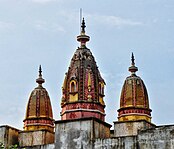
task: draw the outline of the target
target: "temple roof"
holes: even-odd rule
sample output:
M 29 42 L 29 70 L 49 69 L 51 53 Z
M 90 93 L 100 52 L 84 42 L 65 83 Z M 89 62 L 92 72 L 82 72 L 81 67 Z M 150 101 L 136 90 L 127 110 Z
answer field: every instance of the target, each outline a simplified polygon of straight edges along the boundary
M 125 120 L 129 120 L 128 116 L 131 116 L 131 120 L 139 120 L 139 118 L 138 116 L 132 116 L 135 115 L 145 115 L 145 119 L 149 121 L 150 121 L 151 117 L 151 113 L 150 115 L 151 109 L 149 108 L 149 104 L 148 93 L 146 87 L 143 81 L 140 77 L 136 75 L 136 73 L 138 70 L 138 69 L 135 65 L 135 61 L 133 53 L 132 54 L 131 61 L 131 65 L 129 68 L 130 73 L 131 71 L 131 75 L 127 77 L 122 88 L 120 100 L 120 109 L 118 110 L 119 114 L 119 119 L 124 121 Z M 141 117 L 140 119 L 144 119 L 144 116 L 143 118 Z M 122 117 L 126 117 L 125 119 Z
M 45 81 L 42 77 L 42 73 L 41 66 L 39 68 L 39 76 L 36 80 L 36 81 L 38 84 L 38 85 L 31 93 L 28 102 L 26 110 L 26 116 L 24 122 L 25 124 L 24 129 L 27 130 L 35 129 L 34 125 L 46 125 L 50 127 L 54 127 L 53 120 L 52 108 L 50 98 L 47 91 L 42 85 Z M 30 129 L 31 128 L 27 128 L 31 126 L 34 126 Z M 44 128 L 43 126 L 42 129 Z
M 62 99 L 61 105 L 62 107 L 62 115 L 63 115 L 69 110 L 63 110 L 67 108 L 70 109 L 67 104 L 73 104 L 74 107 L 71 106 L 71 108 L 75 108 L 73 110 L 80 107 L 76 104 L 84 101 L 89 109 L 87 110 L 98 110 L 98 112 L 102 112 L 103 116 L 104 114 L 104 109 L 105 105 L 103 100 L 104 94 L 104 87 L 105 83 L 103 78 L 101 76 L 94 57 L 90 49 L 86 47 L 86 42 L 88 42 L 90 38 L 90 37 L 86 35 L 85 30 L 86 24 L 85 26 L 85 21 L 83 18 L 81 28 L 81 32 L 79 36 L 77 36 L 77 41 L 80 42 L 80 47 L 77 48 L 71 60 L 70 65 L 66 74 L 65 77 L 62 89 L 63 94 Z M 95 107 L 90 104 L 94 104 L 92 103 L 98 104 L 99 107 Z M 73 112 L 69 113 L 72 115 Z M 87 117 L 90 117 L 90 113 L 89 116 Z M 89 103 L 88 105 L 86 104 Z M 77 107 L 74 106 L 76 105 Z M 99 109 L 100 106 L 100 111 Z

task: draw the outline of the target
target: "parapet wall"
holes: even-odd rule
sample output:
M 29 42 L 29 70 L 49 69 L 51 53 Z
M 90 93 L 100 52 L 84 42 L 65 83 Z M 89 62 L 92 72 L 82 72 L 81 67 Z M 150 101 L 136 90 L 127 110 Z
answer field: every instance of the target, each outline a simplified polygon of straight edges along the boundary
M 0 143 L 3 143 L 4 144 L 6 148 L 12 145 L 18 144 L 18 136 L 19 130 L 10 126 L 6 125 L 2 125 L 4 126 L 0 126 Z
M 115 137 L 109 137 L 109 133 L 108 131 L 110 127 L 110 125 L 104 122 L 99 121 L 95 119 L 82 119 L 84 120 L 64 121 L 57 121 L 56 124 L 56 130 L 55 141 L 53 144 L 30 146 L 31 147 L 26 147 L 26 149 L 62 149 L 99 149 L 173 149 L 174 147 L 174 125 L 160 126 L 154 127 L 149 129 L 139 130 L 137 135 L 133 136 Z M 15 129 L 7 126 L 0 126 L 0 142 L 5 141 L 2 143 L 8 143 L 13 140 L 13 139 L 7 139 L 10 134 L 14 134 L 19 132 Z M 15 133 L 12 133 L 12 131 L 6 131 L 10 129 L 12 129 Z M 27 139 L 23 135 L 23 139 L 27 141 Z M 15 138 L 14 138 L 15 141 L 17 139 Z M 40 138 L 36 138 L 34 139 L 38 139 Z M 7 141 L 8 140 L 8 142 L 4 142 Z
M 148 149 L 174 149 L 174 125 L 167 125 L 165 126 L 157 126 L 156 128 L 152 129 L 143 130 L 138 132 L 137 141 L 138 139 L 138 144 L 140 149 Z
M 138 120 L 134 121 L 126 121 L 124 122 L 120 121 L 114 122 L 114 137 L 118 137 L 131 136 L 136 136 L 138 135 L 138 131 L 141 130 L 145 130 L 150 128 L 154 128 L 157 127 L 153 124 L 145 120 Z
M 137 149 L 137 137 L 133 136 L 131 137 L 120 137 L 116 138 L 102 139 L 97 139 L 94 141 L 93 148 L 90 149 Z
M 20 147 L 25 147 L 34 146 L 48 144 L 54 143 L 54 133 L 52 132 L 47 131 L 49 130 L 38 130 L 36 131 L 20 131 L 19 134 L 19 143 Z
M 55 145 L 53 144 L 49 144 L 45 145 L 39 145 L 30 147 L 26 147 L 23 149 L 55 149 Z
M 174 149 L 174 125 L 169 125 L 165 126 L 158 126 L 155 128 L 154 128 L 143 130 L 138 131 L 138 135 L 136 136 L 118 137 L 106 139 L 95 139 L 93 146 L 94 147 L 90 149 Z
M 84 119 L 66 120 L 56 121 L 55 124 L 55 149 L 83 149 L 92 149 L 93 147 L 93 143 L 96 138 L 102 138 L 102 139 L 111 137 L 110 136 L 110 129 L 111 125 L 104 122 L 96 118 L 82 118 Z

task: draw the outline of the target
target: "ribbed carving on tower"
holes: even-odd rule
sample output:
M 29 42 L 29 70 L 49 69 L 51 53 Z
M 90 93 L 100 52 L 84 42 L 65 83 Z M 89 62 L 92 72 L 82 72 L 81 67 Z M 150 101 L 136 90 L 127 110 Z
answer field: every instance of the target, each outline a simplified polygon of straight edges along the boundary
M 41 67 L 40 65 L 39 72 L 39 78 L 35 80 L 38 84 L 38 87 L 37 87 L 32 91 L 28 101 L 26 112 L 26 116 L 24 120 L 24 130 L 40 130 L 44 129 L 48 130 L 52 132 L 54 131 L 54 123 L 52 111 L 52 108 L 49 96 L 47 91 L 42 85 L 45 81 L 42 77 L 42 72 Z
M 135 65 L 133 52 L 132 54 L 132 64 L 129 68 L 129 70 L 131 73 L 132 74 L 128 77 L 126 79 L 123 86 L 120 99 L 120 108 L 118 111 L 118 119 L 119 121 L 138 120 L 146 120 L 150 122 L 151 122 L 151 111 L 152 111 L 149 107 L 149 102 L 147 90 L 143 81 L 140 77 L 136 75 L 136 71 L 138 71 L 138 69 Z
M 85 34 L 85 23 L 84 19 L 83 19 L 81 27 L 81 34 L 77 37 L 77 41 L 81 42 L 80 43 L 80 46 L 75 52 L 71 60 L 71 62 L 67 73 L 66 73 L 62 89 L 62 98 L 61 105 L 62 109 L 61 116 L 62 120 L 73 119 L 88 117 L 95 117 L 101 119 L 103 122 L 105 118 L 105 110 L 104 112 L 105 104 L 103 99 L 104 97 L 104 89 L 105 83 L 99 72 L 95 59 L 90 50 L 86 46 L 86 42 L 89 41 L 90 37 Z

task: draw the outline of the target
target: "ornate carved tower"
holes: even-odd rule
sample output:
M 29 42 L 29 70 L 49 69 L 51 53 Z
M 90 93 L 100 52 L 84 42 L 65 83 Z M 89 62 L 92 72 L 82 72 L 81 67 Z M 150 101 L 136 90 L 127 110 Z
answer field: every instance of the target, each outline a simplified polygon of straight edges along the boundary
M 52 132 L 54 131 L 54 123 L 52 111 L 52 108 L 50 100 L 48 93 L 44 87 L 43 89 L 42 83 L 46 82 L 45 81 L 42 77 L 42 72 L 41 67 L 40 65 L 39 72 L 39 78 L 35 80 L 38 84 L 38 87 L 37 87 L 32 91 L 28 101 L 28 103 L 26 111 L 26 116 L 24 122 L 24 130 L 31 130 L 33 131 L 38 130 L 42 130 L 44 129 L 49 131 Z
M 138 69 L 135 65 L 135 61 L 133 53 L 132 52 L 132 57 L 131 59 L 132 63 L 130 67 L 129 68 L 130 73 L 131 71 L 131 75 L 128 77 L 126 79 L 123 86 L 120 99 L 120 108 L 118 111 L 118 121 L 125 121 L 134 120 L 132 121 L 139 120 L 145 120 L 149 122 L 151 122 L 151 111 L 152 111 L 149 107 L 149 102 L 147 90 L 143 81 L 140 77 L 136 75 L 136 71 L 138 71 Z
M 99 72 L 95 59 L 90 50 L 86 46 L 86 42 L 90 41 L 90 37 L 85 34 L 85 22 L 83 17 L 81 28 L 81 34 L 77 37 L 77 41 L 81 42 L 80 43 L 80 47 L 78 47 L 73 56 L 71 60 L 69 68 L 67 73 L 66 73 L 62 89 L 62 95 L 63 93 L 61 104 L 62 109 L 61 114 L 61 120 L 74 119 L 88 117 L 95 117 L 103 121 L 105 120 L 105 114 L 104 107 L 105 109 L 105 104 L 103 100 L 104 96 L 104 87 L 105 83 Z
M 50 100 L 48 93 L 44 87 L 42 85 L 45 81 L 42 77 L 42 72 L 41 67 L 40 65 L 39 71 L 39 75 L 38 79 L 36 79 L 37 84 L 38 82 L 38 87 L 37 87 L 32 91 L 28 101 L 26 112 L 26 116 L 24 120 L 24 131 L 20 131 L 19 134 L 19 143 L 20 147 L 29 147 L 39 145 L 52 144 L 54 141 L 54 121 L 52 112 L 52 108 Z

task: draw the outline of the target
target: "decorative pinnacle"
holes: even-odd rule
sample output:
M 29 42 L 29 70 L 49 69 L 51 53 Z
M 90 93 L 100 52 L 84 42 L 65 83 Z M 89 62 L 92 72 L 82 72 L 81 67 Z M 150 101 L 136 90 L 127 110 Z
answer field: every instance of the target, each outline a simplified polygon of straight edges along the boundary
M 135 64 L 134 60 L 135 62 L 135 60 L 133 52 L 132 53 L 131 59 L 133 67 Z
M 82 29 L 81 32 L 85 33 L 85 29 L 86 27 L 84 18 L 83 17 L 81 28 Z
M 77 35 L 77 42 L 78 40 L 81 44 L 81 47 L 86 47 L 86 41 L 87 43 L 90 39 L 90 37 L 85 34 L 85 27 L 86 27 L 84 18 L 83 18 L 81 26 L 81 33 L 78 37 Z
M 39 76 L 43 77 L 42 76 L 42 69 L 40 64 L 39 69 Z
M 42 77 L 42 69 L 40 64 L 39 69 L 39 76 L 37 80 L 36 78 L 36 82 L 37 82 L 39 86 L 42 86 L 42 83 L 46 82 L 45 81 Z
M 131 66 L 129 68 L 130 73 L 131 71 L 131 75 L 136 75 L 135 72 L 139 70 L 138 69 L 135 65 L 135 60 L 133 52 L 132 51 L 131 62 Z

